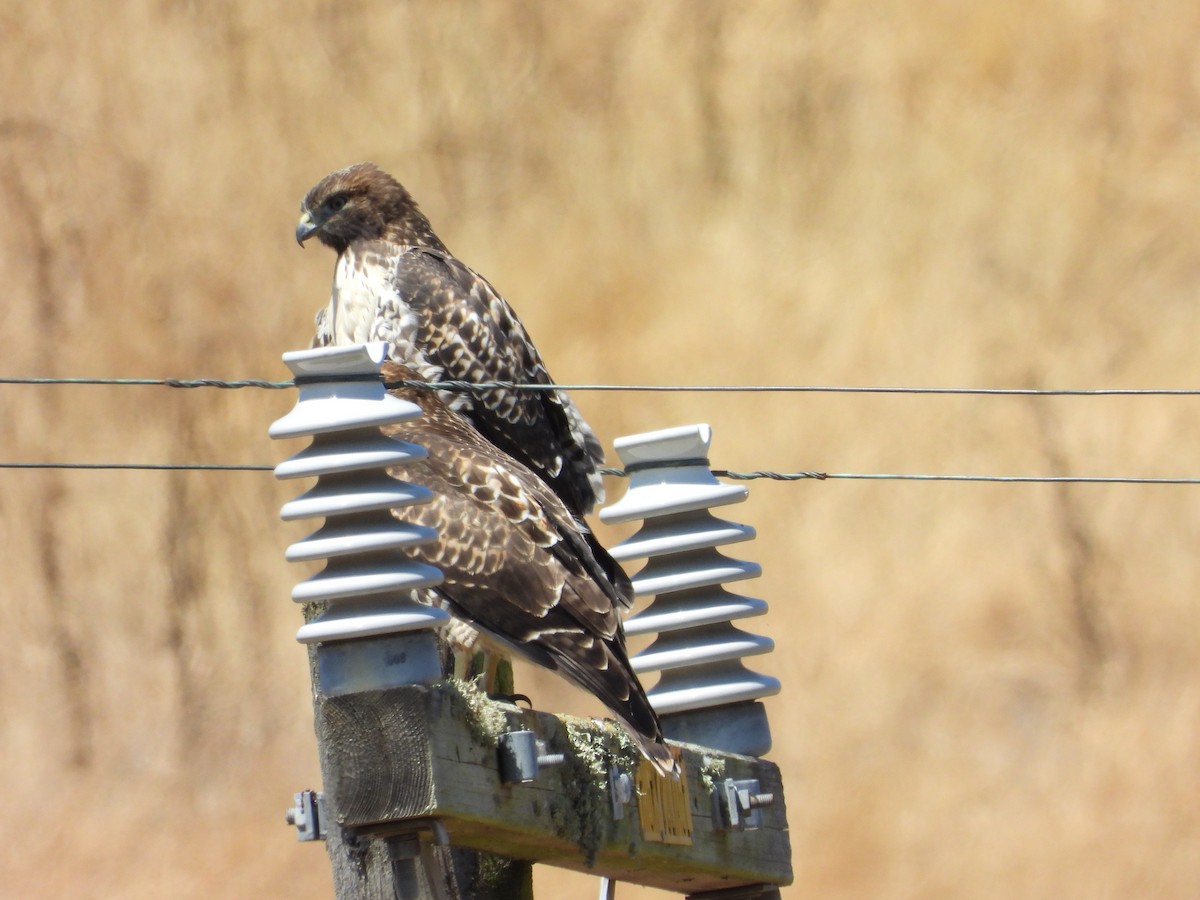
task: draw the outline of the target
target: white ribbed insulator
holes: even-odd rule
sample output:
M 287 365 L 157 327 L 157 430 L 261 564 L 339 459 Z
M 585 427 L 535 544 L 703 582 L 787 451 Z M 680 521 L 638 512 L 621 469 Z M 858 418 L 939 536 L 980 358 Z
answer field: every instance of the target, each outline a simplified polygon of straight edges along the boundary
M 318 655 L 323 688 L 328 694 L 437 678 L 441 674 L 431 630 L 448 620 L 448 613 L 415 600 L 412 591 L 440 584 L 442 577 L 438 568 L 405 559 L 404 548 L 438 539 L 434 530 L 397 521 L 389 512 L 392 508 L 430 501 L 428 489 L 394 479 L 385 472 L 389 466 L 426 456 L 425 448 L 383 436 L 380 426 L 419 417 L 420 407 L 387 394 L 379 375 L 386 347 L 383 343 L 290 352 L 282 358 L 295 375 L 300 394 L 296 407 L 269 427 L 271 438 L 312 437 L 311 446 L 275 467 L 277 479 L 317 477 L 316 485 L 280 509 L 284 521 L 324 517 L 323 527 L 286 549 L 288 561 L 327 561 L 324 570 L 293 588 L 295 602 L 324 602 L 328 609 L 298 630 L 297 641 L 321 644 Z M 429 639 L 376 641 L 365 654 L 366 645 L 342 646 L 335 642 L 424 631 Z
M 736 753 L 761 756 L 770 749 L 770 733 L 763 705 L 754 701 L 779 692 L 779 680 L 747 670 L 741 659 L 773 650 L 773 640 L 737 629 L 731 621 L 766 613 L 766 602 L 725 591 L 726 583 L 760 576 L 759 565 L 723 556 L 716 547 L 755 538 L 754 528 L 716 518 L 708 509 L 745 500 L 747 488 L 719 482 L 710 471 L 707 456 L 712 430 L 706 425 L 693 425 L 619 438 L 614 445 L 629 477 L 629 490 L 618 502 L 600 511 L 601 521 L 613 524 L 645 519 L 642 529 L 610 551 L 618 561 L 647 558 L 646 566 L 632 578 L 636 597 L 656 596 L 650 606 L 624 622 L 626 635 L 658 634 L 650 646 L 631 660 L 637 673 L 660 671 L 662 677 L 647 694 L 662 719 L 666 736 Z

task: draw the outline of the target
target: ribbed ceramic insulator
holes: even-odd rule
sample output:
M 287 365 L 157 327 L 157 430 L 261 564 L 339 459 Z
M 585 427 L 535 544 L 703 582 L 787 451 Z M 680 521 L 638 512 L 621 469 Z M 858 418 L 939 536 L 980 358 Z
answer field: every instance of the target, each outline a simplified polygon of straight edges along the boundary
M 435 530 L 399 522 L 389 513 L 392 508 L 427 502 L 432 496 L 427 489 L 389 477 L 387 467 L 427 455 L 422 447 L 383 436 L 380 426 L 419 417 L 420 407 L 387 394 L 379 376 L 387 345 L 376 343 L 287 353 L 282 357 L 295 376 L 300 391 L 297 406 L 268 429 L 271 438 L 312 437 L 311 446 L 275 467 L 277 479 L 317 477 L 316 485 L 280 509 L 284 521 L 323 517 L 326 523 L 313 534 L 291 545 L 285 553 L 288 561 L 327 561 L 322 572 L 296 585 L 291 595 L 296 602 L 325 602 L 327 610 L 299 629 L 296 639 L 303 643 L 328 642 L 433 629 L 448 619 L 446 611 L 418 602 L 411 592 L 439 584 L 442 578 L 440 569 L 405 558 L 404 549 L 438 539 Z
M 645 520 L 637 534 L 610 550 L 618 561 L 647 558 L 646 566 L 632 578 L 636 597 L 656 596 L 650 606 L 625 621 L 626 635 L 658 634 L 650 646 L 631 660 L 637 673 L 661 671 L 659 682 L 647 692 L 669 737 L 733 752 L 761 756 L 770 749 L 770 733 L 762 703 L 753 702 L 780 691 L 779 680 L 747 670 L 742 659 L 772 651 L 773 640 L 739 630 L 732 621 L 766 613 L 766 602 L 727 591 L 724 584 L 760 576 L 759 565 L 726 557 L 716 548 L 756 537 L 753 528 L 714 517 L 709 509 L 745 500 L 748 493 L 744 486 L 721 483 L 712 475 L 707 457 L 712 435 L 708 425 L 694 425 L 619 438 L 614 445 L 629 477 L 629 490 L 618 502 L 600 511 L 601 520 L 611 524 Z

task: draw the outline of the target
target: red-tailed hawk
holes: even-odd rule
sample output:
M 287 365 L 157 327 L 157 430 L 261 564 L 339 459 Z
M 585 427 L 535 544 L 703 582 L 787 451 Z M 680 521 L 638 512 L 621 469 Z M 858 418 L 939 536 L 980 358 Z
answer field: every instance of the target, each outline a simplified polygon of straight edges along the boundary
M 406 188 L 370 162 L 332 172 L 311 189 L 303 200 L 295 238 L 301 243 L 314 236 L 338 253 L 329 306 L 318 314 L 314 346 L 386 341 L 390 358 L 413 369 L 421 380 L 553 384 L 538 352 L 511 307 L 486 280 L 455 258 L 438 238 Z M 445 392 L 442 396 L 450 407 L 465 415 L 485 438 L 536 472 L 576 515 L 586 515 L 604 496 L 597 467 L 603 463 L 603 449 L 567 395 L 559 390 L 486 390 L 475 392 Z
M 436 495 L 431 503 L 392 510 L 397 518 L 437 529 L 440 540 L 409 550 L 418 560 L 441 568 L 445 580 L 434 591 L 454 615 L 471 623 L 492 640 L 539 665 L 549 668 L 596 696 L 626 724 L 640 749 L 662 774 L 672 773 L 675 762 L 662 742 L 660 723 L 628 660 L 619 612 L 632 604 L 632 588 L 626 575 L 587 529 L 537 475 L 483 438 L 466 419 L 449 409 L 431 390 L 399 386 L 390 392 L 421 407 L 422 417 L 383 428 L 384 434 L 426 447 L 429 457 L 389 469 L 392 476 L 428 487 Z M 415 371 L 387 362 L 382 371 L 386 383 L 418 379 Z

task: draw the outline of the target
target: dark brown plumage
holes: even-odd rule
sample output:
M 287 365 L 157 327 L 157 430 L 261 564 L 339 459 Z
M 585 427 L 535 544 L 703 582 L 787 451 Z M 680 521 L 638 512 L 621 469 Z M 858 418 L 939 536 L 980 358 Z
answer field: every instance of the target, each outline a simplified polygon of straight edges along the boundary
M 387 341 L 391 360 L 410 366 L 423 380 L 553 384 L 541 357 L 511 307 L 487 281 L 450 254 L 403 185 L 371 163 L 362 163 L 330 174 L 310 190 L 303 201 L 296 236 L 301 243 L 314 236 L 338 253 L 330 304 L 318 314 L 314 346 Z M 445 403 L 468 417 L 485 438 L 536 472 L 577 516 L 588 513 L 604 496 L 597 468 L 603 461 L 603 449 L 566 394 L 557 390 L 520 391 L 502 389 L 471 392 L 443 392 Z
M 432 503 L 393 510 L 397 518 L 437 529 L 440 540 L 414 549 L 416 559 L 441 568 L 445 581 L 435 590 L 453 613 L 529 660 L 555 671 L 602 700 L 628 727 L 642 751 L 661 772 L 669 773 L 674 765 L 663 742 L 659 721 L 628 661 L 618 610 L 630 607 L 633 594 L 629 579 L 589 531 L 535 474 L 484 439 L 468 421 L 444 405 L 432 391 L 403 387 L 390 392 L 423 408 L 421 418 L 383 428 L 387 435 L 426 447 L 429 457 L 389 470 L 393 476 L 428 487 L 436 494 Z M 382 367 L 385 383 L 416 380 L 416 372 L 390 362 Z

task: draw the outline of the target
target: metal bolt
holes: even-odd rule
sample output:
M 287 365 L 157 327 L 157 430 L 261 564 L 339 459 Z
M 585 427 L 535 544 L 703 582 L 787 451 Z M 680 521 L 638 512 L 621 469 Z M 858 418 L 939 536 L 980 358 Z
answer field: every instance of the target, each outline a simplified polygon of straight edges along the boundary
M 745 805 L 745 809 L 754 809 L 771 805 L 774 801 L 774 795 L 771 793 L 759 793 L 757 794 L 747 794 Z
M 321 816 L 321 809 L 324 799 L 323 793 L 309 790 L 299 792 L 294 795 L 295 804 L 286 811 L 287 824 L 296 827 L 298 841 L 317 841 L 325 838 L 324 825 Z
M 610 767 L 608 777 L 613 816 L 614 820 L 621 820 L 624 816 L 624 807 L 632 801 L 634 793 L 634 784 L 631 775 L 621 772 L 615 765 Z
M 714 786 L 713 794 L 714 814 L 729 827 L 740 830 L 753 830 L 762 827 L 763 821 L 761 808 L 771 805 L 775 799 L 773 793 L 759 791 L 759 782 L 754 779 L 737 780 L 733 779 L 726 779 Z
M 565 764 L 565 753 L 545 753 L 546 748 L 543 742 L 538 741 L 533 731 L 523 730 L 505 733 L 500 737 L 498 746 L 499 764 L 501 778 L 504 783 L 529 783 L 537 778 L 541 769 Z

